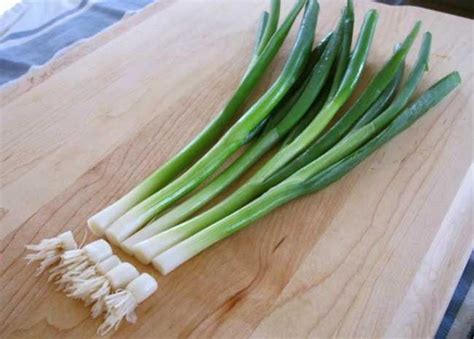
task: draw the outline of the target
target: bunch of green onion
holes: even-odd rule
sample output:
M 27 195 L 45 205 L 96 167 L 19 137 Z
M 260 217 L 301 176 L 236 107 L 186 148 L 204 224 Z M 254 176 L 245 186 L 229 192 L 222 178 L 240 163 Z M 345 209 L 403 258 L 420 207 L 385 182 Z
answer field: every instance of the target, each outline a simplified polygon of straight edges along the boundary
M 316 0 L 298 0 L 279 28 L 279 0 L 272 0 L 270 13 L 263 13 L 251 61 L 237 89 L 224 108 L 210 124 L 185 148 L 122 198 L 89 219 L 88 225 L 98 235 L 105 234 L 108 239 L 145 263 L 152 263 L 161 273 L 166 274 L 210 246 L 236 232 L 283 204 L 299 197 L 322 189 L 343 176 L 382 145 L 407 128 L 450 93 L 460 82 L 459 74 L 454 72 L 441 79 L 418 97 L 413 96 L 428 66 L 432 34 L 424 33 L 416 62 L 404 81 L 404 66 L 406 57 L 415 41 L 421 26 L 418 21 L 401 44 L 397 44 L 392 55 L 348 109 L 342 110 L 358 84 L 369 56 L 378 17 L 376 10 L 367 11 L 357 39 L 351 51 L 354 23 L 353 0 L 348 0 L 334 29 L 312 50 L 319 7 Z M 237 119 L 237 114 L 275 56 L 299 13 L 304 7 L 304 11 L 293 48 L 279 76 L 266 92 Z M 272 154 L 248 180 L 220 202 L 206 209 L 210 202 L 225 190 L 267 154 Z M 243 149 L 241 155 L 223 169 L 224 163 L 238 151 Z

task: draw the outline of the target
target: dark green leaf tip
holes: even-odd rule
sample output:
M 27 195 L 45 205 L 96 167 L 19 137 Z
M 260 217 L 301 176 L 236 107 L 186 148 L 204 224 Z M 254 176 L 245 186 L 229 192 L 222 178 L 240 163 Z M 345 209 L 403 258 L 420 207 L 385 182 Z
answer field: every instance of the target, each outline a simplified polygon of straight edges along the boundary
M 455 80 L 457 84 L 460 84 L 462 81 L 460 74 L 458 71 L 455 71 L 451 73 L 451 75 L 453 79 L 454 80 Z
M 347 0 L 347 4 L 346 6 L 348 13 L 353 13 L 354 11 L 354 9 L 353 0 Z
M 373 17 L 374 20 L 377 20 L 379 16 L 378 11 L 375 9 L 370 9 L 366 14 L 365 16 L 366 18 Z

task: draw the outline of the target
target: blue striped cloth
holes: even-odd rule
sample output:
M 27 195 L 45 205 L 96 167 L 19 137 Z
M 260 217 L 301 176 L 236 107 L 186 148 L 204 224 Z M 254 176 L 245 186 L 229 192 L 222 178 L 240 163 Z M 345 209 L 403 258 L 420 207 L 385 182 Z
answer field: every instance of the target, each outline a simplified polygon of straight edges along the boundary
M 0 27 L 0 86 L 20 77 L 29 71 L 31 67 L 43 65 L 50 60 L 60 51 L 78 41 L 89 38 L 122 19 L 128 13 L 136 11 L 153 2 L 155 0 L 106 0 L 100 1 L 78 0 L 62 1 L 55 0 L 51 1 L 24 1 L 0 17 L 0 22 L 8 22 Z M 44 13 L 43 22 L 37 17 Z M 57 15 L 53 17 L 47 17 L 52 13 Z M 28 26 L 28 20 L 35 21 Z M 21 30 L 25 26 L 30 29 Z M 14 28 L 20 26 L 20 30 Z M 58 4 L 63 6 L 58 8 Z
M 435 336 L 435 339 L 470 339 L 474 338 L 474 290 L 473 286 L 474 270 L 474 252 L 471 252 L 471 255 L 461 277 L 456 289 Z

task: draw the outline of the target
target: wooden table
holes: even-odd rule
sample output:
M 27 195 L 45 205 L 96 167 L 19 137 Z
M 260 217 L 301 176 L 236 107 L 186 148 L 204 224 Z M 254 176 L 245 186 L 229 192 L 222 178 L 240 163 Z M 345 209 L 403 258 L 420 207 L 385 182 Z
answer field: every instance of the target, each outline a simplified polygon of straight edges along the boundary
M 410 7 L 395 8 L 368 2 L 356 1 L 357 28 L 366 9 L 377 8 L 381 14 L 364 84 L 392 51 L 393 43 L 401 41 L 418 18 L 423 21 L 423 29 L 433 32 L 433 50 L 429 70 L 421 87 L 426 88 L 451 70 L 459 70 L 464 81 L 461 87 L 409 130 L 384 147 L 345 178 L 324 191 L 289 204 L 249 228 L 213 247 L 166 277 L 161 277 L 149 267 L 138 265 L 139 270 L 153 273 L 160 281 L 159 291 L 138 309 L 139 321 L 135 326 L 123 324 L 115 336 L 126 337 L 288 337 L 428 337 L 434 334 L 472 248 L 472 113 L 473 71 L 472 22 L 466 19 Z M 88 310 L 79 302 L 68 299 L 47 283 L 46 276 L 33 277 L 34 267 L 24 265 L 24 245 L 71 229 L 79 240 L 84 236 L 86 218 L 121 196 L 186 143 L 213 117 L 237 84 L 248 62 L 259 15 L 267 5 L 264 1 L 163 0 L 105 32 L 91 42 L 81 44 L 40 70 L 32 73 L 22 81 L 1 91 L 2 172 L 0 216 L 1 220 L 0 337 L 92 337 L 100 321 L 89 319 Z M 343 1 L 321 1 L 317 40 L 334 26 Z M 288 42 L 260 88 L 259 93 L 275 78 L 291 47 Z M 412 64 L 419 40 L 407 63 Z M 292 2 L 286 1 L 282 9 L 285 14 Z M 123 259 L 137 262 L 117 250 Z

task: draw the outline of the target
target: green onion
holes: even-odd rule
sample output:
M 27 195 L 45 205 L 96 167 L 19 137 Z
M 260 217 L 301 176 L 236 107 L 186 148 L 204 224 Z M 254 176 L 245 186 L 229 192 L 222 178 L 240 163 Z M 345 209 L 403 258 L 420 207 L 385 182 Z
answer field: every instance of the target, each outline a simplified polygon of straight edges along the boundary
M 329 94 L 332 84 L 326 84 L 323 88 L 320 95 L 315 103 L 311 107 L 305 115 L 293 128 L 288 134 L 284 141 L 282 143 L 282 147 L 284 147 L 291 143 L 311 122 L 320 111 L 329 98 Z
M 372 105 L 356 123 L 350 130 L 355 130 L 370 122 L 375 118 L 382 112 L 387 108 L 391 101 L 394 97 L 398 90 L 402 82 L 403 75 L 404 71 L 404 63 L 402 63 L 395 77 L 392 81 Z
M 280 9 L 280 0 L 271 0 L 271 10 L 269 16 L 267 16 L 268 20 L 266 20 L 262 25 L 264 29 L 261 33 L 261 35 L 259 39 L 258 46 L 256 49 L 256 55 L 260 55 L 265 48 L 277 29 L 279 19 Z
M 351 91 L 345 90 L 344 91 L 338 90 L 335 96 L 325 104 L 318 116 L 313 121 L 292 144 L 282 149 L 259 170 L 251 179 L 223 201 L 205 212 L 171 229 L 142 242 L 134 245 L 134 254 L 141 261 L 145 263 L 149 262 L 155 254 L 167 247 L 173 242 L 183 239 L 231 213 L 271 187 L 267 184 L 266 179 L 271 176 L 272 172 L 276 171 L 280 165 L 283 158 L 291 159 L 291 155 L 295 154 L 306 146 L 311 140 L 311 135 L 313 123 L 323 114 L 331 113 L 336 101 L 339 108 L 344 103 L 343 99 L 343 95 L 347 98 Z M 370 45 L 370 39 L 367 38 L 372 36 L 376 17 L 374 12 L 369 12 L 363 25 L 359 39 L 352 57 L 347 71 L 341 86 L 349 86 L 353 89 L 357 80 L 353 73 L 360 75 L 360 70 L 365 62 L 365 57 L 361 58 L 361 54 L 366 56 Z M 147 230 L 143 232 L 147 234 L 159 232 L 158 227 L 150 227 L 149 229 L 154 228 L 153 232 Z M 155 246 L 148 246 L 144 243 L 153 241 Z M 300 137 L 306 133 L 305 141 L 301 142 Z M 316 131 L 320 130 L 319 126 L 315 126 Z M 141 235 L 136 238 L 144 239 Z M 357 66 L 353 61 L 357 59 Z M 288 150 L 293 153 L 287 154 Z M 154 240 L 156 238 L 164 240 Z
M 335 32 L 331 32 L 325 36 L 320 42 L 312 51 L 304 68 L 302 74 L 298 80 L 296 81 L 294 86 L 299 88 L 312 72 L 314 67 L 318 61 L 320 61 L 322 55 L 332 37 Z
M 208 184 L 200 191 L 187 200 L 172 209 L 124 241 L 121 246 L 125 251 L 131 253 L 135 244 L 147 239 L 152 236 L 169 228 L 184 220 L 202 207 L 239 177 L 264 154 L 286 135 L 299 121 L 315 100 L 328 77 L 331 67 L 335 60 L 340 45 L 342 33 L 342 25 L 337 25 L 340 27 L 331 38 L 321 56 L 304 84 L 281 108 L 272 118 L 265 128 L 263 134 L 254 144 L 223 172 Z M 341 17 L 341 23 L 344 22 L 345 16 Z
M 118 244 L 139 229 L 159 213 L 195 188 L 212 174 L 233 154 L 244 144 L 248 141 L 249 135 L 266 117 L 285 95 L 293 84 L 303 68 L 311 50 L 319 7 L 315 0 L 308 0 L 296 42 L 292 51 L 279 77 L 271 87 L 226 133 L 205 155 L 181 176 L 134 207 L 113 223 L 106 231 L 107 238 L 113 243 Z
M 334 73 L 331 77 L 333 78 L 332 84 L 325 95 L 320 97 L 318 103 L 316 103 L 300 122 L 293 129 L 289 134 L 283 143 L 283 147 L 284 147 L 291 143 L 311 122 L 326 102 L 328 100 L 332 98 L 340 85 L 341 81 L 350 59 L 349 55 L 352 41 L 352 37 L 354 20 L 354 13 L 352 0 L 348 0 L 347 5 L 343 13 L 342 32 L 343 30 L 342 45 L 338 56 Z
M 267 179 L 269 187 L 279 182 L 316 158 L 325 152 L 337 143 L 354 125 L 374 102 L 382 93 L 394 78 L 400 70 L 407 55 L 420 29 L 421 23 L 417 22 L 409 34 L 391 58 L 383 67 L 371 81 L 367 87 L 349 110 L 319 139 L 310 146 L 301 154 L 289 164 L 282 168 Z
M 257 31 L 256 40 L 254 46 L 253 55 L 253 59 L 252 61 L 256 59 L 259 55 L 260 47 L 262 43 L 263 34 L 264 34 L 267 24 L 268 24 L 269 14 L 267 11 L 264 11 L 261 16 L 260 18 L 259 27 Z
M 249 181 L 251 184 L 244 185 L 232 195 L 222 202 L 205 212 L 171 229 L 135 245 L 134 254 L 141 262 L 148 263 L 155 255 L 231 213 L 247 203 L 260 194 L 271 188 L 286 177 L 280 176 L 278 182 L 272 177 L 261 183 Z M 419 56 L 415 66 L 403 88 L 388 108 L 373 121 L 350 134 L 321 156 L 311 159 L 305 158 L 300 167 L 294 168 L 287 176 L 293 174 L 311 161 L 312 166 L 310 169 L 311 173 L 322 170 L 352 152 L 390 122 L 405 105 L 413 94 L 427 66 L 428 59 L 431 42 L 431 36 L 428 32 L 424 36 Z
M 283 117 L 288 114 L 289 111 L 301 94 L 308 82 L 309 77 L 314 73 L 314 68 L 317 62 L 327 55 L 328 51 L 324 56 L 323 54 L 328 44 L 328 37 L 332 37 L 332 33 L 331 33 L 323 39 L 315 48 L 311 53 L 305 66 L 305 68 L 293 85 L 288 91 L 285 96 L 272 111 L 248 136 L 248 141 L 252 141 L 256 137 L 267 132 L 280 122 Z
M 345 174 L 382 145 L 407 128 L 432 107 L 438 103 L 456 87 L 460 82 L 459 74 L 455 72 L 449 75 L 430 88 L 417 100 L 397 117 L 381 132 L 373 139 L 353 153 L 321 172 L 312 173 L 306 173 L 312 164 L 307 166 L 279 184 L 252 202 L 232 214 L 167 250 L 154 258 L 152 263 L 162 274 L 166 274 L 215 243 L 231 235 L 285 203 L 302 195 L 322 189 Z
M 461 83 L 461 80 L 458 72 L 453 72 L 448 75 L 439 81 L 429 89 L 407 109 L 401 114 L 381 133 L 358 150 L 352 154 L 318 174 L 309 180 L 304 193 L 306 194 L 321 190 L 336 181 L 347 173 L 385 143 L 413 124 L 419 118 L 438 103 Z
M 321 111 L 305 130 L 290 144 L 282 149 L 260 169 L 253 179 L 255 181 L 262 181 L 273 173 L 293 158 L 310 144 L 325 128 L 352 93 L 359 79 L 365 64 L 372 41 L 378 16 L 376 11 L 372 10 L 367 13 L 352 57 L 350 61 L 341 84 L 333 98 L 324 105 Z
M 333 98 L 340 85 L 346 70 L 348 64 L 350 59 L 350 52 L 352 41 L 353 30 L 354 20 L 353 0 L 348 0 L 346 8 L 344 10 L 344 21 L 342 24 L 343 35 L 341 48 L 336 65 L 335 72 L 333 79 L 333 83 L 328 96 L 329 98 Z
M 324 135 L 314 143 L 304 152 L 291 162 L 266 180 L 266 187 L 270 187 L 280 182 L 296 171 L 303 167 L 318 157 L 335 144 L 345 135 L 334 129 L 330 129 L 330 133 Z M 401 82 L 403 75 L 403 63 L 392 81 L 377 99 L 350 130 L 350 131 L 355 130 L 371 121 L 387 108 L 394 96 Z M 341 121 L 347 121 L 347 118 L 350 114 L 359 111 L 355 108 L 361 107 L 357 102 L 334 126 L 339 126 Z M 347 128 L 344 129 L 348 132 Z
M 167 184 L 195 162 L 198 158 L 218 140 L 231 122 L 261 78 L 282 45 L 292 25 L 306 1 L 300 0 L 290 12 L 281 26 L 273 35 L 259 55 L 251 61 L 249 68 L 243 77 L 237 89 L 224 108 L 209 124 L 201 133 L 184 148 L 123 197 L 90 218 L 88 224 L 91 230 L 98 235 L 102 235 L 105 229 L 130 209 Z M 273 2 L 272 11 L 275 12 L 270 15 L 274 18 L 280 16 L 275 11 L 280 8 Z M 258 38 L 259 45 L 263 46 L 262 40 Z
M 422 78 L 423 74 L 427 69 L 429 54 L 431 43 L 431 33 L 424 33 L 422 44 L 417 61 L 406 83 L 388 108 L 376 118 L 372 121 L 347 135 L 328 151 L 297 172 L 298 174 L 298 180 L 305 180 L 343 158 L 365 143 L 394 119 L 411 98 Z M 288 178 L 295 178 L 295 174 L 293 174 Z
M 153 257 L 209 225 L 219 220 L 219 216 L 222 218 L 233 211 L 229 210 L 229 199 L 227 201 L 187 221 L 164 232 L 163 229 L 158 229 L 156 223 L 152 223 L 125 241 L 124 246 L 128 252 L 133 245 L 134 255 L 143 263 L 149 263 Z M 401 80 L 401 72 L 399 71 L 390 85 L 366 112 L 363 116 L 363 118 L 367 115 L 378 115 L 384 108 L 380 103 L 386 101 L 393 96 L 394 88 L 398 85 Z M 307 157 L 304 162 L 300 162 L 301 167 L 292 168 L 292 172 L 284 177 L 280 176 L 279 181 L 273 180 L 277 177 L 270 177 L 273 179 L 265 181 L 265 186 L 260 187 L 261 193 L 275 185 L 310 162 Z M 330 86 L 325 86 L 326 93 L 321 94 L 326 97 L 329 93 Z M 320 107 L 325 100 L 319 100 L 316 105 Z M 243 205 L 231 205 L 236 209 Z M 249 196 L 248 200 L 243 200 L 242 204 L 252 199 Z M 142 242 L 138 243 L 141 238 Z M 259 195 L 255 192 L 255 196 Z

